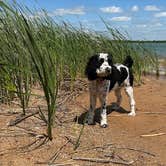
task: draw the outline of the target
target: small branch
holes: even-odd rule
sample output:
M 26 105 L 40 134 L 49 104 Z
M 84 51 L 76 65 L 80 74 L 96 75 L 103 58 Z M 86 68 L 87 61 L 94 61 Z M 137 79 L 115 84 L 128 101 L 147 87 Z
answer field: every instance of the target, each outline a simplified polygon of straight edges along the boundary
M 102 146 L 98 145 L 100 146 L 89 147 L 85 147 L 81 149 L 77 150 L 76 150 L 73 152 L 69 154 L 71 155 L 75 153 L 79 153 L 85 151 L 94 150 L 101 149 L 105 149 L 106 147 L 114 145 L 113 143 L 107 143 L 109 144 L 100 145 Z
M 54 163 L 54 162 L 57 158 L 61 152 L 64 147 L 71 141 L 69 140 L 67 140 L 65 144 L 60 147 L 49 160 L 48 164 L 49 163 L 50 164 Z
M 68 162 L 60 163 L 61 162 L 57 163 L 59 162 L 55 163 L 52 163 L 53 165 L 58 166 L 64 166 L 68 165 L 66 166 L 72 165 L 73 166 L 75 164 L 69 160 Z M 36 162 L 35 163 L 35 164 L 44 165 L 48 165 L 48 162 L 42 162 L 38 161 Z
M 163 114 L 161 115 L 166 115 L 166 112 L 138 112 L 137 115 L 141 115 L 145 114 L 150 115 L 158 115 Z M 129 116 L 126 114 L 113 114 L 115 115 L 111 115 L 111 117 L 118 117 Z
M 166 112 L 140 112 L 137 114 L 165 114 L 166 116 Z
M 11 120 L 11 121 L 7 123 L 7 126 L 13 126 L 21 122 L 26 119 L 39 113 L 39 111 L 35 111 L 34 113 L 28 115 L 16 117 L 16 119 L 15 120 Z
M 76 160 L 78 160 L 91 162 L 102 163 L 112 163 L 117 164 L 130 165 L 134 163 L 136 161 L 132 161 L 134 160 L 128 162 L 115 160 L 104 159 L 96 158 L 90 158 L 78 157 L 74 157 L 71 159 Z
M 155 133 L 157 134 L 153 134 L 141 135 L 141 137 L 151 137 L 158 136 L 165 135 L 166 133 Z
M 21 112 L 22 110 L 22 108 L 11 108 L 7 109 L 0 109 L 3 111 L 9 114 L 17 114 Z M 35 106 L 36 107 L 29 107 L 25 109 L 27 111 L 25 112 L 30 112 L 35 111 L 39 108 Z M 48 108 L 45 106 L 41 106 L 40 107 L 42 110 L 46 110 Z
M 141 149 L 130 148 L 126 147 L 113 147 L 111 148 L 120 149 L 126 149 L 139 152 L 144 153 L 151 156 L 155 157 L 156 155 L 152 153 L 145 151 Z

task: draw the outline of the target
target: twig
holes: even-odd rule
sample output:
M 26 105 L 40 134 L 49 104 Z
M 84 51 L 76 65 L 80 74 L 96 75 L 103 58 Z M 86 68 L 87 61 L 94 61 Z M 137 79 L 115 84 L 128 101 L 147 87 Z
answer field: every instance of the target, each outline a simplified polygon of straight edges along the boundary
M 0 151 L 0 155 L 2 155 L 14 152 L 15 154 L 16 152 L 19 153 L 23 152 L 28 152 L 36 149 L 40 147 L 44 144 L 49 141 L 48 137 L 47 136 L 43 134 L 44 135 L 39 135 L 36 140 L 29 144 L 24 146 L 11 148 L 3 150 Z M 36 143 L 38 145 L 34 147 L 33 147 Z
M 157 156 L 155 154 L 145 151 L 141 149 L 130 148 L 126 147 L 113 147 L 111 148 L 120 149 L 126 149 L 134 151 L 141 152 L 154 157 Z
M 140 112 L 137 114 L 165 114 L 166 116 L 166 112 Z
M 10 120 L 12 121 L 8 122 L 7 126 L 13 126 L 21 122 L 26 119 L 39 113 L 39 111 L 35 111 L 34 113 L 28 115 L 22 116 L 17 117 L 15 120 Z
M 101 146 L 87 147 L 85 147 L 81 149 L 75 151 L 69 154 L 71 155 L 75 153 L 77 153 L 85 151 L 94 150 L 99 149 L 103 149 L 109 146 L 112 146 L 114 144 L 112 143 L 107 143 L 109 144 L 105 144 Z
M 68 160 L 68 161 L 61 163 L 62 162 L 51 163 L 55 166 L 63 166 L 70 165 L 74 165 L 73 161 L 72 160 Z M 35 163 L 35 164 L 44 165 L 48 165 L 48 162 L 42 162 L 38 161 L 36 162 Z
M 153 134 L 141 135 L 141 137 L 151 137 L 158 136 L 165 135 L 166 133 L 157 133 Z
M 134 163 L 136 161 L 132 161 L 134 160 L 128 162 L 122 161 L 112 160 L 106 159 L 94 158 L 90 158 L 78 157 L 74 157 L 71 159 L 76 160 L 78 160 L 91 162 L 102 163 L 113 163 L 117 164 L 130 165 Z
M 21 112 L 22 110 L 22 108 L 10 108 L 8 109 L 2 109 L 0 110 L 4 111 L 9 114 L 17 114 Z M 27 112 L 31 112 L 36 110 L 37 109 L 39 108 L 35 106 L 36 107 L 29 107 L 24 110 Z M 46 110 L 48 108 L 45 106 L 40 106 L 40 107 L 42 110 Z
M 50 164 L 54 163 L 54 162 L 57 158 L 61 152 L 64 147 L 71 141 L 69 140 L 67 140 L 65 144 L 60 147 L 49 160 L 48 164 L 49 163 Z
M 39 148 L 43 145 L 49 141 L 48 137 L 45 135 L 44 134 L 42 138 L 40 134 L 40 137 L 38 137 L 36 138 L 38 139 L 33 142 L 25 146 L 21 147 L 19 147 L 20 152 L 29 152 L 35 150 Z M 37 145 L 35 146 L 33 148 L 33 145 Z
M 145 114 L 150 115 L 150 114 L 154 115 L 158 115 L 163 114 L 161 115 L 166 115 L 166 112 L 138 112 L 137 115 L 141 115 Z M 120 117 L 129 116 L 126 114 L 113 114 L 115 115 L 111 115 L 111 117 Z

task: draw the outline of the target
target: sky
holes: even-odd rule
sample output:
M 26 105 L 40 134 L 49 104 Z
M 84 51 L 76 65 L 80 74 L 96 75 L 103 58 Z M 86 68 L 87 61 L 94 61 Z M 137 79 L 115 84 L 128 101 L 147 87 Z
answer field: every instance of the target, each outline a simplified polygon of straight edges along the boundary
M 44 14 L 41 9 L 47 10 L 49 16 L 56 20 L 60 18 L 61 19 L 70 22 L 74 26 L 78 26 L 81 24 L 84 28 L 93 30 L 98 31 L 106 31 L 106 28 L 102 20 L 103 19 L 112 27 L 117 29 L 123 32 L 127 32 L 130 39 L 135 40 L 166 40 L 166 0 L 16 0 L 17 2 L 25 5 L 32 9 L 35 9 L 35 13 L 32 17 L 32 15 L 28 16 L 32 18 L 35 17 L 40 17 Z

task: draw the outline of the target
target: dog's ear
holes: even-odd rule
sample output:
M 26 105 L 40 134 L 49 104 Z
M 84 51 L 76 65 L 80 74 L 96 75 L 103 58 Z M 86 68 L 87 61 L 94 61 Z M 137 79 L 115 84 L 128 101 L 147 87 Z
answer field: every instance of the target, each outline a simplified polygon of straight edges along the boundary
M 85 74 L 89 80 L 95 80 L 97 77 L 96 69 L 98 68 L 98 63 L 99 63 L 98 59 L 98 55 L 96 54 L 92 56 L 89 58 L 89 59 L 85 69 Z
M 113 64 L 113 58 L 111 53 L 108 53 L 108 62 L 111 67 Z

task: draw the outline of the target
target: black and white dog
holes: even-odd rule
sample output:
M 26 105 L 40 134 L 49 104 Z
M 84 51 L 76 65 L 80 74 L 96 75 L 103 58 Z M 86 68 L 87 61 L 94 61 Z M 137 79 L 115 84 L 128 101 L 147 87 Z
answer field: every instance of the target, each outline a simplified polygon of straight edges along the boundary
M 101 127 L 107 127 L 107 120 L 106 103 L 107 95 L 111 90 L 115 90 L 115 94 L 117 98 L 117 107 L 118 109 L 120 105 L 122 100 L 121 92 L 121 88 L 124 87 L 126 92 L 129 97 L 130 103 L 130 111 L 131 111 L 128 115 L 132 116 L 136 116 L 135 109 L 135 102 L 133 94 L 133 75 L 131 69 L 133 62 L 132 58 L 129 56 L 127 56 L 123 64 L 113 64 L 112 60 L 112 56 L 106 53 L 100 53 L 91 57 L 88 62 L 85 70 L 85 74 L 87 77 L 89 81 L 90 101 L 90 107 L 88 115 L 88 124 L 94 124 L 94 112 L 96 104 L 96 100 L 98 96 L 101 104 L 101 119 L 100 123 Z

